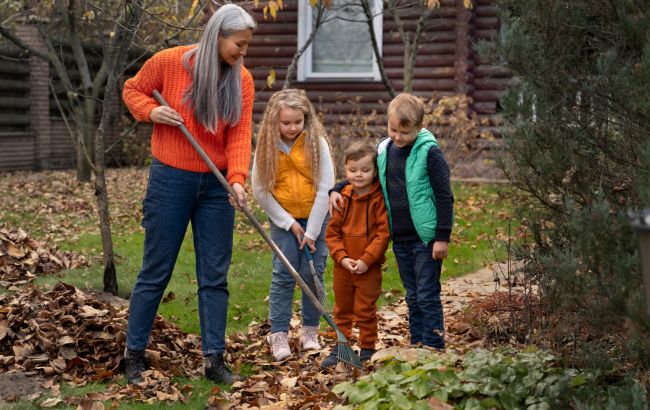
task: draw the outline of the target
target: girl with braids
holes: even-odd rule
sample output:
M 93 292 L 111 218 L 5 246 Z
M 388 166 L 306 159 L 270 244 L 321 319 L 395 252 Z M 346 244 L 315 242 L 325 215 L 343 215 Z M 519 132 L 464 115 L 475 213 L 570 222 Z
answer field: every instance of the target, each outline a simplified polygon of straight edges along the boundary
M 253 194 L 270 218 L 270 236 L 316 295 L 316 290 L 313 277 L 303 250 L 306 245 L 312 254 L 318 277 L 321 283 L 327 257 L 327 247 L 324 241 L 328 210 L 328 192 L 334 184 L 334 170 L 325 132 L 315 113 L 314 109 L 303 90 L 287 89 L 274 94 L 267 105 L 259 130 L 252 175 Z M 275 254 L 269 300 L 271 333 L 267 338 L 275 360 L 280 361 L 292 356 L 287 339 L 292 310 L 295 281 Z M 321 314 L 303 292 L 302 299 L 302 346 L 304 350 L 320 349 L 318 338 L 319 323 Z
M 231 260 L 234 223 L 234 205 L 246 203 L 246 194 L 243 186 L 248 175 L 251 150 L 254 86 L 252 75 L 241 64 L 256 25 L 252 17 L 239 6 L 228 4 L 218 9 L 210 19 L 198 44 L 170 48 L 157 53 L 147 61 L 136 75 L 124 84 L 123 99 L 136 120 L 154 122 L 151 146 L 153 156 L 145 198 L 143 202 L 145 237 L 143 263 L 131 295 L 125 355 L 125 368 L 129 383 L 135 384 L 143 382 L 142 372 L 146 369 L 144 354 L 159 304 L 172 273 L 189 221 L 192 225 L 196 262 L 199 313 L 206 377 L 214 382 L 231 384 L 235 376 L 224 366 L 225 336 L 228 300 L 227 273 Z M 181 123 L 185 125 L 232 185 L 237 198 L 231 198 L 178 128 Z M 160 106 L 152 96 L 154 90 L 158 90 L 171 107 Z

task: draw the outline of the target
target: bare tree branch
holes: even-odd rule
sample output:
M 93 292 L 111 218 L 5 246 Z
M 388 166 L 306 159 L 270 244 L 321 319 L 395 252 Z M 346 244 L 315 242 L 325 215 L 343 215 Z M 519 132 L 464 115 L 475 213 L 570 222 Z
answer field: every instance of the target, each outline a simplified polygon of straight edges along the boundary
M 385 71 L 383 56 L 380 52 L 373 23 L 374 17 L 370 8 L 369 0 L 361 0 L 361 4 L 365 15 L 366 15 L 369 32 L 372 45 L 375 57 L 382 80 L 391 98 L 394 98 L 396 94 L 395 90 Z
M 312 43 L 315 36 L 320 27 L 324 24 L 323 20 L 322 20 L 324 12 L 325 7 L 322 0 L 319 0 L 317 4 L 317 13 L 316 20 L 314 26 L 311 31 L 309 36 L 301 48 L 295 53 L 289 66 L 286 73 L 285 80 L 283 85 L 283 89 L 288 89 L 291 85 L 291 79 L 296 69 L 296 67 L 300 58 Z

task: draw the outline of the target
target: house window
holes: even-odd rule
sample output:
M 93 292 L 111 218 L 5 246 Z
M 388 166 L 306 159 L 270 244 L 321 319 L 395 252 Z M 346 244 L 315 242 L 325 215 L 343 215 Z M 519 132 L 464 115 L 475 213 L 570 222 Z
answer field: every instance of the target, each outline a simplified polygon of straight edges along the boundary
M 341 0 L 332 0 L 330 8 L 323 11 L 322 23 L 314 38 L 310 47 L 305 51 L 300 60 L 298 68 L 298 80 L 303 81 L 317 79 L 363 79 L 380 80 L 380 76 L 373 50 L 365 14 L 359 1 Z M 298 48 L 302 47 L 309 37 L 314 26 L 317 15 L 317 9 L 309 5 L 309 0 L 299 0 Z M 373 26 L 380 53 L 382 48 L 382 0 L 370 0 L 373 19 Z

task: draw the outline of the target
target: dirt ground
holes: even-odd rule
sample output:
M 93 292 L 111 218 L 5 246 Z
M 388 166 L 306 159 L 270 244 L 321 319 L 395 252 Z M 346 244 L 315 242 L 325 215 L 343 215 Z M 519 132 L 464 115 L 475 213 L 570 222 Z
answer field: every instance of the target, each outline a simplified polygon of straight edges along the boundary
M 3 400 L 15 400 L 19 398 L 25 398 L 29 399 L 30 396 L 38 397 L 44 389 L 41 385 L 43 379 L 37 375 L 30 377 L 27 376 L 23 373 L 13 373 L 9 374 L 0 374 L 0 409 L 3 409 Z

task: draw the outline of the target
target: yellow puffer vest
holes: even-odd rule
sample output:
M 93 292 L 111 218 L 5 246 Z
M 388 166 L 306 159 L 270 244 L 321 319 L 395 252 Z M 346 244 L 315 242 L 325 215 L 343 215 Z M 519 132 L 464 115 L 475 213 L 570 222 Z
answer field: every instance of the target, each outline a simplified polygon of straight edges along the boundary
M 304 147 L 306 132 L 303 131 L 292 146 L 288 155 L 279 150 L 279 158 L 276 179 L 273 194 L 275 198 L 284 209 L 296 219 L 304 219 L 308 218 L 315 200 L 316 192 L 311 174 L 311 169 L 305 160 Z

